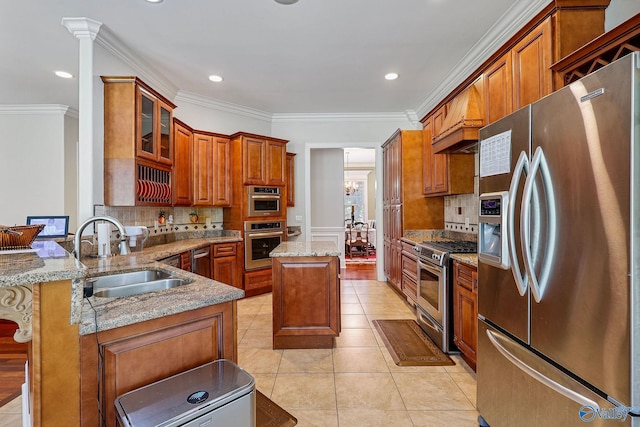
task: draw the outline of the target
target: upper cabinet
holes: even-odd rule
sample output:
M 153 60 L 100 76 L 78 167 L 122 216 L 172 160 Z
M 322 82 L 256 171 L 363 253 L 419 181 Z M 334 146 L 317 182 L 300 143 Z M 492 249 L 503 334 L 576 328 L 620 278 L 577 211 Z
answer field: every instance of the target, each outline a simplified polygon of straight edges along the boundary
M 242 146 L 242 170 L 243 184 L 248 185 L 286 186 L 286 174 L 285 170 L 286 162 L 286 145 L 287 141 L 273 138 L 243 133 L 238 133 L 231 136 L 232 141 L 238 141 Z
M 193 130 L 186 125 L 174 118 L 174 157 L 173 168 L 172 195 L 172 204 L 175 206 L 191 206 L 193 202 L 192 177 L 193 163 Z
M 294 168 L 294 159 L 297 153 L 292 153 L 286 152 L 286 175 L 287 179 L 286 192 L 287 206 L 291 207 L 295 206 L 295 187 L 294 183 L 295 179 Z
M 136 149 L 137 156 L 162 163 L 168 164 L 172 164 L 173 154 L 173 147 L 171 142 L 172 132 L 172 113 L 173 107 L 154 94 L 138 85 L 136 89 L 136 101 L 138 105 L 137 111 L 139 116 L 136 125 L 137 142 Z
M 229 206 L 231 202 L 231 189 L 230 142 L 229 138 L 223 135 L 201 131 L 194 131 L 194 140 L 193 171 L 194 205 L 201 206 L 215 206 L 222 207 Z
M 172 204 L 173 123 L 172 113 L 175 105 L 135 77 L 102 77 L 104 84 L 104 160 L 105 204 L 111 206 L 134 206 L 138 205 L 167 206 Z

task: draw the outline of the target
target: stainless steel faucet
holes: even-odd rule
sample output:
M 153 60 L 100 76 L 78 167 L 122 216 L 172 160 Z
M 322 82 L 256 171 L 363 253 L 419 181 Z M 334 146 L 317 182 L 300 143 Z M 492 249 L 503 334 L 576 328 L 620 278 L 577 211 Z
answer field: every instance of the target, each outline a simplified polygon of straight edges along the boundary
M 119 249 L 120 255 L 126 255 L 130 254 L 130 250 L 126 240 L 126 235 L 124 227 L 116 218 L 109 216 L 95 216 L 87 219 L 79 226 L 74 237 L 74 255 L 79 261 L 81 258 L 81 244 L 82 234 L 85 228 L 90 224 L 99 221 L 107 221 L 114 225 L 118 230 L 120 234 L 120 238 Z

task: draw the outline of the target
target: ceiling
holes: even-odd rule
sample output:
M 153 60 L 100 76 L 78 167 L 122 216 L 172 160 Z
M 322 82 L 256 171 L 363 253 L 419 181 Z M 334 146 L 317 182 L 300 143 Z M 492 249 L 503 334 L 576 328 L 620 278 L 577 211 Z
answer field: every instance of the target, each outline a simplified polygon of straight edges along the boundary
M 78 40 L 60 23 L 63 17 L 87 17 L 102 23 L 96 45 L 95 72 L 99 74 L 116 72 L 124 57 L 143 80 L 152 85 L 159 81 L 164 95 L 174 100 L 177 94 L 200 97 L 273 114 L 333 114 L 398 112 L 424 114 L 475 69 L 494 51 L 550 1 L 546 0 L 386 0 L 302 0 L 288 7 L 269 0 L 167 0 L 155 5 L 142 0 L 14 0 L 0 2 L 0 97 L 0 104 L 63 104 L 78 109 Z M 67 81 L 55 76 L 54 70 L 65 70 L 77 76 Z M 382 76 L 393 71 L 400 75 L 396 81 L 386 81 Z M 210 74 L 222 75 L 224 82 L 214 83 L 207 79 Z

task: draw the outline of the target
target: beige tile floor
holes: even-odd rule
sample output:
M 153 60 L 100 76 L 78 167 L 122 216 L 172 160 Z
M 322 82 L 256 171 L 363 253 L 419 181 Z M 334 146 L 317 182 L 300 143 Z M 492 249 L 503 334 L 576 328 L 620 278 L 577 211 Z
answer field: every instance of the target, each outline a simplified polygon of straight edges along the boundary
M 477 423 L 475 373 L 457 356 L 453 356 L 456 366 L 436 367 L 397 367 L 370 321 L 374 319 L 416 318 L 410 307 L 384 282 L 358 280 L 343 280 L 341 284 L 342 292 L 342 331 L 333 349 L 311 350 L 272 350 L 272 300 L 270 294 L 241 300 L 238 304 L 238 364 L 253 375 L 260 391 L 298 418 L 300 427 L 316 426 L 365 427 L 383 426 L 476 427 Z
M 238 304 L 238 364 L 253 375 L 260 391 L 298 418 L 298 427 L 369 427 L 382 426 L 477 427 L 475 374 L 459 357 L 453 356 L 456 366 L 436 367 L 399 367 L 394 364 L 389 353 L 371 323 L 373 319 L 415 318 L 410 307 L 384 282 L 358 280 L 354 281 L 343 280 L 341 284 L 342 292 L 342 332 L 333 349 L 305 350 L 272 350 L 272 300 L 270 294 L 241 300 Z M 21 402 L 18 398 L 0 409 L 0 427 L 21 427 Z

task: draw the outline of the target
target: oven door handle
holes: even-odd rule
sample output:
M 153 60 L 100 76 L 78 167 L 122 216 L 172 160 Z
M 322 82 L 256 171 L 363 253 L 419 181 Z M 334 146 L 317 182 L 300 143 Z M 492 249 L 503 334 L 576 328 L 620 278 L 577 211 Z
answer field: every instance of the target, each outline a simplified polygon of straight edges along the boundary
M 421 313 L 420 314 L 420 310 L 418 310 L 418 317 L 419 315 L 421 321 L 425 322 L 424 325 L 430 328 L 439 333 L 440 332 L 440 328 L 438 324 L 433 321 L 429 316 L 426 316 Z
M 279 195 L 251 195 L 251 198 L 254 199 L 279 199 L 282 197 Z
M 253 232 L 245 234 L 247 238 L 264 237 L 273 237 L 282 236 L 284 235 L 284 231 L 279 231 L 281 232 L 270 232 L 255 233 Z
M 422 268 L 440 277 L 442 276 L 442 269 L 438 267 L 434 266 L 430 264 L 427 264 L 423 262 L 418 259 L 417 264 L 419 269 Z M 419 271 L 418 273 L 418 278 L 419 276 Z

